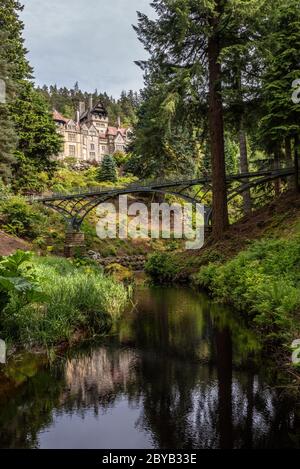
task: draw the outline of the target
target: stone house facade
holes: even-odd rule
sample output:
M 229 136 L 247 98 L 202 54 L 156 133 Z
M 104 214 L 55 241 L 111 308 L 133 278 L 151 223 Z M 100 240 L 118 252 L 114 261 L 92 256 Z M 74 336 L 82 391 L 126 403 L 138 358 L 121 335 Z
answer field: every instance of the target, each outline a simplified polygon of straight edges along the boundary
M 132 133 L 130 129 L 122 128 L 119 120 L 117 127 L 109 126 L 108 113 L 100 101 L 94 107 L 91 99 L 87 111 L 83 102 L 78 109 L 75 120 L 65 118 L 56 110 L 53 111 L 53 118 L 57 125 L 57 132 L 63 136 L 63 148 L 61 152 L 58 156 L 58 159 L 63 160 L 67 158 L 73 158 L 79 162 L 101 163 L 104 155 L 108 154 L 113 155 L 116 151 L 126 152 L 127 145 L 129 144 Z

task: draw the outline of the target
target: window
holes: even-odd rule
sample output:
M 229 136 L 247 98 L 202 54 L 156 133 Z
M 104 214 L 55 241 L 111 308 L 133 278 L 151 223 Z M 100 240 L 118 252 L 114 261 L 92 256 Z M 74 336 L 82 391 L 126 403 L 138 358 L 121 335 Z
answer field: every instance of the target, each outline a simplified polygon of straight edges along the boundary
M 95 144 L 91 144 L 91 146 L 90 144 L 91 150 L 95 150 Z
M 95 158 L 96 157 L 96 153 L 94 152 L 90 152 L 90 157 L 94 157 Z
M 76 134 L 74 133 L 69 133 L 69 141 L 74 142 L 76 142 Z
M 104 145 L 103 144 L 102 149 L 103 152 L 107 151 L 107 147 Z
M 76 149 L 75 145 L 69 145 L 69 156 L 71 157 L 75 157 L 76 155 Z
M 91 131 L 90 134 L 92 136 L 96 136 L 96 132 L 95 131 Z

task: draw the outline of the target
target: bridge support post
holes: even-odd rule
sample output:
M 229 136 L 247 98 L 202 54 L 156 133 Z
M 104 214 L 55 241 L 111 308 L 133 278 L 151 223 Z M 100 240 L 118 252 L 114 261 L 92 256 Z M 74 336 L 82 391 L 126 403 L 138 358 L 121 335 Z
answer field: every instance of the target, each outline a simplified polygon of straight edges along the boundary
M 85 238 L 84 233 L 80 232 L 81 231 L 68 230 L 66 233 L 65 243 L 64 248 L 64 253 L 65 257 L 69 258 L 74 256 L 76 252 L 85 246 Z

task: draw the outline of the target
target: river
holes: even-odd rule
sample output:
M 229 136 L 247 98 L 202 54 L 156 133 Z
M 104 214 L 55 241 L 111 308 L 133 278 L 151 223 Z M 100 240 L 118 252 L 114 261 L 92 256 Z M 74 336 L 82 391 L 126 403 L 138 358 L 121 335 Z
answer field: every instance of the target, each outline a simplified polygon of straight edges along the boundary
M 50 363 L 27 353 L 18 362 L 1 368 L 1 372 L 19 384 L 13 390 L 7 391 L 0 385 L 0 448 L 51 448 L 140 449 L 263 448 L 300 448 L 300 411 L 296 401 L 282 389 L 283 379 L 275 364 L 261 356 L 260 346 L 254 334 L 241 321 L 235 312 L 214 304 L 205 295 L 186 288 L 161 288 L 139 287 L 135 294 L 135 308 L 127 313 L 107 338 L 75 348 Z

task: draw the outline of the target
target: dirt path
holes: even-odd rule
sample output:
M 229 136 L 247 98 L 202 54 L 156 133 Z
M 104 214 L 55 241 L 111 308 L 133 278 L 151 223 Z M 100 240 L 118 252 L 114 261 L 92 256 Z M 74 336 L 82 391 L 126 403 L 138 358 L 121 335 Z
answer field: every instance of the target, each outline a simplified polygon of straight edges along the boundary
M 0 256 L 9 255 L 13 253 L 18 249 L 23 250 L 30 250 L 30 244 L 21 239 L 8 235 L 0 230 Z

